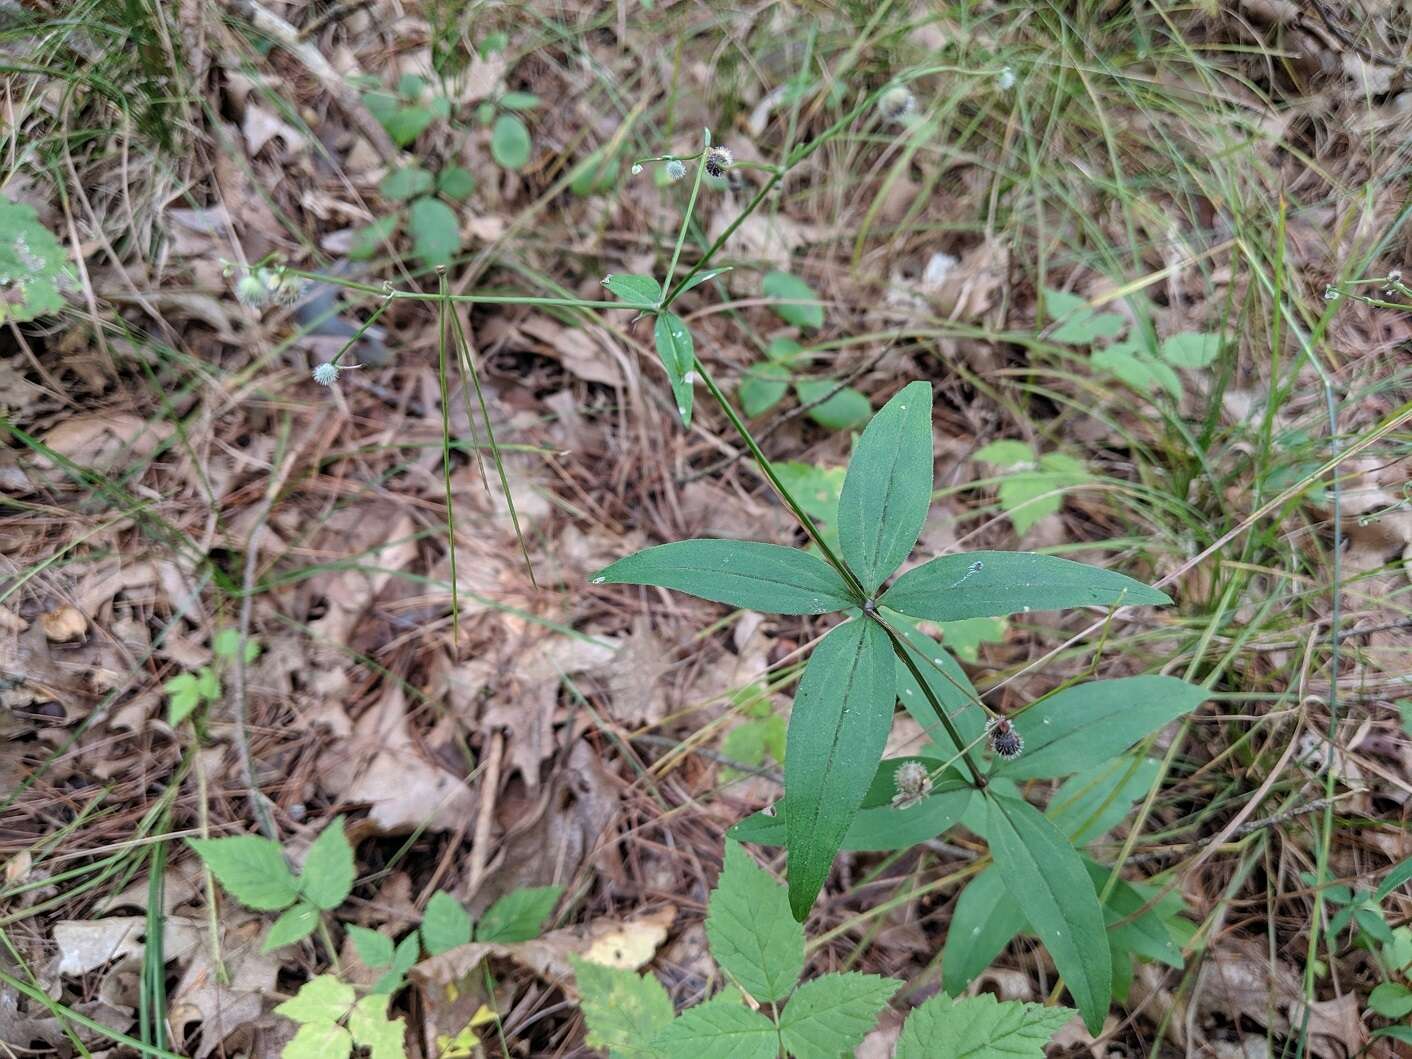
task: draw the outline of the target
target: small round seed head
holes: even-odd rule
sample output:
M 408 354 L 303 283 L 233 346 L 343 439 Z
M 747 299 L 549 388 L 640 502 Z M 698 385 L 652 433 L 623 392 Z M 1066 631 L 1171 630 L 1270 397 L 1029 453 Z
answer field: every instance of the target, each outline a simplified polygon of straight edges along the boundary
M 729 149 L 722 145 L 712 147 L 708 150 L 705 161 L 705 169 L 708 174 L 717 178 L 722 177 L 726 171 L 730 169 L 734 163 L 733 156 Z
M 1022 737 L 1007 718 L 994 718 L 987 725 L 992 751 L 998 756 L 1005 759 L 1012 759 L 1019 756 L 1024 746 Z
M 892 806 L 902 809 L 909 808 L 921 802 L 930 792 L 932 784 L 927 768 L 919 762 L 910 761 L 904 763 L 897 768 L 893 777 L 897 793 L 892 800 Z
M 1326 286 L 1323 297 L 1325 301 L 1330 302 L 1337 301 L 1341 295 L 1337 288 L 1331 285 Z
M 1396 269 L 1389 272 L 1387 276 L 1388 283 L 1395 284 L 1402 282 L 1402 271 Z
M 336 384 L 340 371 L 339 366 L 331 362 L 325 362 L 317 365 L 312 372 L 312 376 L 315 382 L 323 386 L 330 387 Z
M 665 169 L 668 179 L 672 182 L 680 181 L 686 174 L 686 168 L 683 162 L 677 159 L 672 159 L 667 162 Z
M 906 86 L 895 86 L 883 94 L 878 101 L 879 112 L 885 121 L 892 123 L 904 123 L 915 114 L 917 107 L 915 96 Z
M 1009 66 L 1005 66 L 999 73 L 996 78 L 997 86 L 1003 91 L 1008 91 L 1014 87 L 1017 79 L 1014 70 Z
M 267 271 L 267 277 L 265 281 L 271 292 L 272 299 L 276 304 L 285 306 L 294 304 L 302 297 L 306 284 L 302 279 L 289 274 L 282 269 Z
M 267 286 L 258 273 L 246 272 L 235 283 L 235 294 L 238 301 L 249 308 L 262 308 L 270 302 L 271 294 Z
M 630 170 L 632 175 L 639 175 L 643 172 L 643 167 L 641 163 L 634 163 Z

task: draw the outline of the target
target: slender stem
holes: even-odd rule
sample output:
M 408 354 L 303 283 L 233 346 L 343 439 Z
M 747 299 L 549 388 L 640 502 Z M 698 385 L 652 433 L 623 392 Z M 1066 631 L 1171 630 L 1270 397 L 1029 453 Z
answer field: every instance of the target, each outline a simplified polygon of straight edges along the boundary
M 868 600 L 868 594 L 851 570 L 834 553 L 821 536 L 810 518 L 786 488 L 775 472 L 770 462 L 707 369 L 698 359 L 695 369 L 711 394 L 751 453 L 762 472 L 827 560 L 845 580 L 860 604 Z
M 447 287 L 446 268 L 438 267 L 439 287 L 442 297 L 439 303 L 437 327 L 438 347 L 438 375 L 442 421 L 443 472 L 448 538 L 449 567 L 453 624 L 453 643 L 459 643 L 459 608 L 456 557 L 456 533 L 453 500 L 450 415 L 448 394 L 447 357 L 448 331 L 447 320 L 449 303 L 445 298 Z
M 385 297 L 383 300 L 369 317 L 348 340 L 331 362 L 336 366 L 340 363 L 342 359 L 376 322 L 391 303 L 391 297 Z
M 878 624 L 889 637 L 895 654 L 908 669 L 949 735 L 971 773 L 977 789 L 985 789 L 986 779 L 971 756 L 968 745 L 927 683 L 923 675 L 913 660 L 901 636 L 873 610 L 865 610 L 866 615 Z
M 693 215 L 703 176 L 707 154 L 710 147 L 709 129 L 705 134 L 707 142 L 701 153 L 688 204 L 676 242 L 664 285 L 664 289 L 670 288 Z M 670 297 L 663 302 L 663 308 L 670 303 Z

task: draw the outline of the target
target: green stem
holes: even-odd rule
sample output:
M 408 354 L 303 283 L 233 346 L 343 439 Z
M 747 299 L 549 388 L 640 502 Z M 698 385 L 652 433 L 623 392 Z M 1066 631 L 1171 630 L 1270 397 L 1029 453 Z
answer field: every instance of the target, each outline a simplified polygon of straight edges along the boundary
M 763 452 L 706 367 L 697 359 L 695 369 L 711 394 L 749 450 L 764 475 L 826 559 L 844 579 L 860 604 L 867 602 L 868 594 L 851 570 L 834 553 L 821 536 L 810 518 L 786 488 L 775 472 L 769 460 Z
M 664 285 L 664 289 L 670 288 L 692 218 L 703 176 L 707 154 L 710 147 L 710 134 L 708 129 L 705 134 L 706 142 L 700 157 L 688 204 L 676 242 Z M 672 299 L 668 298 L 661 305 L 665 309 Z
M 883 629 L 890 639 L 895 654 L 908 669 L 958 750 L 962 759 L 970 771 L 976 787 L 983 790 L 986 786 L 986 779 L 971 756 L 968 745 L 927 683 L 922 673 L 913 660 L 901 636 L 873 610 L 865 610 L 866 615 Z
M 179 1055 L 145 1043 L 135 1038 L 119 1032 L 100 1022 L 55 1001 L 41 990 L 32 987 L 0 969 L 0 982 L 42 1005 L 61 1021 L 72 1021 L 108 1039 L 128 1047 L 146 1056 L 151 1056 L 157 1059 L 183 1059 Z

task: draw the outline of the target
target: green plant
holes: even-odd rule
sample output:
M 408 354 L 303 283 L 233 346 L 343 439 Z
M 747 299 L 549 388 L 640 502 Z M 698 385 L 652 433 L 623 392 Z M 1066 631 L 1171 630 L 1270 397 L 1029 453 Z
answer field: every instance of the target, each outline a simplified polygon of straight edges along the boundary
M 374 255 L 404 227 L 411 239 L 415 255 L 429 266 L 447 265 L 461 248 L 458 217 L 445 200 L 460 201 L 472 194 L 475 188 L 474 177 L 462 166 L 449 166 L 441 169 L 434 175 L 414 160 L 403 167 L 389 171 L 380 182 L 380 190 L 387 201 L 396 204 L 393 211 L 356 232 L 348 255 L 355 260 L 367 259 Z
M 59 286 L 68 279 L 66 254 L 51 232 L 40 223 L 33 207 L 0 196 L 0 323 L 30 321 L 40 316 L 60 311 L 64 305 Z
M 429 900 L 421 923 L 395 944 L 389 936 L 362 926 L 350 925 L 348 931 L 361 960 L 372 969 L 386 969 L 372 988 L 375 993 L 391 993 L 399 987 L 406 972 L 420 959 L 423 949 L 428 956 L 435 956 L 472 941 L 487 943 L 510 943 L 530 940 L 540 935 L 544 923 L 562 894 L 562 886 L 545 886 L 517 889 L 502 897 L 489 907 L 479 924 L 475 924 L 462 905 L 446 891 L 436 891 Z
M 529 131 L 519 114 L 540 107 L 540 99 L 531 93 L 513 91 L 502 93 L 479 104 L 476 113 L 477 119 L 482 126 L 491 126 L 491 151 L 493 159 L 504 169 L 521 170 L 531 158 L 532 142 Z
M 306 982 L 295 996 L 277 1006 L 274 1011 L 300 1024 L 298 1031 L 281 1052 L 283 1059 L 347 1059 L 355 1045 L 367 1049 L 370 1059 L 404 1059 L 405 1019 L 387 1017 L 388 995 L 371 994 L 356 1000 L 353 987 L 330 975 L 320 975 Z
M 901 983 L 892 979 L 854 972 L 824 974 L 799 983 L 805 961 L 805 930 L 792 918 L 788 892 L 753 862 L 740 844 L 727 841 L 723 871 L 708 904 L 706 931 L 711 954 L 730 983 L 713 997 L 676 1015 L 666 991 L 654 976 L 573 960 L 591 1045 L 607 1049 L 610 1055 L 647 1059 L 682 1059 L 729 1054 L 734 1059 L 768 1059 L 784 1054 L 799 1059 L 831 1059 L 857 1048 Z M 907 1016 L 895 1052 L 896 1059 L 985 1057 L 1002 1054 L 1020 1059 L 1042 1057 L 1044 1043 L 1074 1014 L 1069 1009 L 1011 1002 L 999 1003 L 991 995 L 958 1000 L 942 995 L 927 1001 Z
M 262 836 L 249 835 L 204 839 L 188 839 L 188 843 L 230 896 L 256 911 L 282 911 L 264 938 L 263 952 L 307 938 L 322 922 L 322 913 L 338 908 L 351 892 L 355 875 L 353 852 L 344 831 L 344 817 L 338 816 L 311 842 L 299 876 L 292 873 L 280 844 Z
M 1403 1019 L 1412 1013 L 1412 990 L 1407 983 L 1412 980 L 1412 927 L 1401 925 L 1392 927 L 1381 907 L 1386 898 L 1412 878 L 1412 857 L 1391 868 L 1375 891 L 1357 890 L 1345 885 L 1326 886 L 1323 891 L 1324 900 L 1338 909 L 1330 920 L 1328 930 L 1331 938 L 1348 935 L 1355 946 L 1367 950 L 1384 979 L 1369 994 L 1368 1007 L 1371 1012 L 1388 1019 Z M 1374 1036 L 1387 1036 L 1412 1044 L 1412 1030 L 1405 1026 L 1392 1026 L 1376 1030 Z M 1303 872 L 1300 879 L 1308 886 L 1317 886 L 1313 873 Z
M 1091 477 L 1080 461 L 1062 453 L 1054 452 L 1038 455 L 1027 445 L 1019 441 L 1004 439 L 987 444 L 974 455 L 976 460 L 999 467 L 1005 472 L 998 487 L 998 496 L 1002 510 L 1007 514 L 1017 534 L 1022 535 L 1039 520 L 1060 510 L 1064 491 L 1089 481 Z
M 448 120 L 451 115 L 451 105 L 446 96 L 436 93 L 425 79 L 415 74 L 407 73 L 400 77 L 394 93 L 378 87 L 362 95 L 363 103 L 384 128 L 399 147 L 408 147 L 436 120 Z
M 168 695 L 168 723 L 174 727 L 182 722 L 204 703 L 215 703 L 221 698 L 222 690 L 217 668 L 221 665 L 233 663 L 241 649 L 239 632 L 232 628 L 225 628 L 216 633 L 212 641 L 212 649 L 217 664 L 201 666 L 195 673 L 182 673 L 168 680 L 163 686 Z M 253 662 L 261 651 L 257 641 L 252 639 L 245 642 L 243 650 L 245 664 Z
M 846 614 L 817 644 L 804 669 L 786 734 L 785 796 L 765 822 L 753 817 L 733 833 L 744 840 L 782 839 L 786 846 L 790 902 L 795 918 L 804 919 L 840 849 L 900 848 L 941 832 L 961 817 L 974 794 L 983 796 L 986 834 L 1002 885 L 1045 942 L 1090 1028 L 1100 1027 L 1111 996 L 1113 973 L 1104 915 L 1093 877 L 1067 836 L 1022 798 L 1017 781 L 1066 775 L 1102 764 L 1170 721 L 1200 705 L 1206 692 L 1169 676 L 1144 676 L 1074 685 L 1042 698 L 1013 719 L 993 717 L 940 645 L 915 627 L 916 620 L 951 621 L 1084 606 L 1170 603 L 1167 595 L 1120 574 L 1038 554 L 993 551 L 942 556 L 916 567 L 882 588 L 919 538 L 932 493 L 931 388 L 914 382 L 894 396 L 866 427 L 853 452 L 838 503 L 840 557 L 822 544 L 810 521 L 786 492 L 785 499 L 824 556 L 764 543 L 702 539 L 659 545 L 620 560 L 596 574 L 595 583 L 649 584 L 678 590 L 734 606 L 797 615 Z M 934 735 L 938 756 L 881 760 L 898 696 Z M 912 761 L 927 769 L 923 789 L 899 804 L 898 769 Z M 984 771 L 971 754 L 990 732 L 995 755 Z M 768 460 L 751 448 L 774 485 Z M 1009 735 L 1020 734 L 1024 755 Z
M 800 403 L 807 407 L 810 418 L 829 429 L 848 429 L 862 426 L 872 413 L 869 402 L 861 392 L 829 378 L 796 377 L 796 370 L 806 353 L 799 342 L 790 337 L 775 337 L 767 346 L 764 360 L 747 368 L 739 384 L 738 393 L 742 408 L 749 417 L 754 418 L 773 408 L 786 395 L 792 383 Z M 773 300 L 772 308 L 783 320 L 803 330 L 817 330 L 824 325 L 824 312 L 816 294 L 805 282 L 786 272 L 772 271 L 762 276 L 761 293 Z

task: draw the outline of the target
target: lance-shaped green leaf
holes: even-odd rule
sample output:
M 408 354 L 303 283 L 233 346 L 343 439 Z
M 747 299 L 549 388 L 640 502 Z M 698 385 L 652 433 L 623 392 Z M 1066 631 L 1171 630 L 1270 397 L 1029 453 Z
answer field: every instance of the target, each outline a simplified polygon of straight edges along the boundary
M 891 725 L 897 692 L 889 637 L 875 621 L 853 620 L 831 630 L 816 647 L 807 664 L 792 710 L 787 735 L 785 788 L 790 808 L 787 818 L 787 857 L 790 904 L 796 919 L 802 921 L 824 883 L 834 859 L 873 780 Z
M 971 799 L 973 788 L 958 775 L 956 779 L 938 789 L 916 805 L 900 808 L 887 804 L 860 809 L 853 819 L 840 849 L 851 852 L 883 852 L 907 848 L 942 834 L 961 818 Z M 774 805 L 771 813 L 758 812 L 735 825 L 728 833 L 730 837 L 743 842 L 776 846 L 786 844 L 788 805 L 782 800 Z
M 1165 593 L 1119 573 L 1046 555 L 1023 552 L 982 551 L 941 556 L 903 574 L 882 597 L 881 603 L 914 617 L 942 621 L 1089 606 L 1166 605 L 1172 601 Z
M 840 499 L 838 528 L 843 558 L 870 594 L 907 558 L 918 539 L 930 505 L 933 480 L 932 414 L 932 390 L 929 382 L 913 382 L 893 397 L 872 419 L 854 448 Z
M 829 613 L 856 605 L 841 577 L 824 561 L 801 550 L 757 542 L 708 539 L 695 539 L 651 547 L 615 562 L 593 577 L 593 583 L 643 584 L 675 589 L 709 600 L 758 611 L 797 615 Z
M 926 687 L 941 706 L 968 747 L 984 734 L 985 719 L 978 694 L 962 668 L 936 640 L 917 629 L 909 617 L 884 610 L 883 618 L 902 640 Z M 899 699 L 906 710 L 923 728 L 934 744 L 935 754 L 948 760 L 958 757 L 959 751 L 909 667 L 898 657 L 895 663 Z M 963 775 L 969 775 L 969 768 L 958 760 L 955 765 Z
M 690 425 L 694 397 L 693 380 L 695 364 L 693 339 L 688 326 L 679 316 L 665 311 L 658 316 L 654 325 L 654 334 L 656 349 L 666 371 L 673 393 L 679 415 L 684 425 Z
M 1092 682 L 1067 688 L 1030 707 L 1014 721 L 1025 743 L 1025 752 L 1018 757 L 997 763 L 992 774 L 1016 780 L 1064 775 L 1098 765 L 1122 752 L 1137 741 L 1200 705 L 1209 694 L 1206 690 L 1173 677 L 1148 675 Z
M 1099 1033 L 1110 1004 L 1112 979 L 1111 960 L 1102 909 L 1081 858 L 1058 829 L 1026 801 L 991 795 L 988 800 L 987 833 L 995 864 L 1012 900 L 1019 904 L 1063 976 L 1090 1032 Z
M 1160 907 L 1154 907 L 1139 915 L 1150 895 L 1121 877 L 1116 880 L 1103 906 L 1110 944 L 1114 950 L 1123 951 L 1179 969 L 1184 966 L 1183 957 L 1162 919 Z M 1102 893 L 1108 882 L 1109 876 L 1113 869 L 1083 856 L 1082 860 L 1097 893 Z
M 1023 910 L 1010 896 L 997 868 L 993 865 L 983 870 L 966 885 L 957 901 L 947 933 L 942 955 L 943 986 L 948 993 L 958 996 L 974 978 L 988 967 L 1018 933 L 1029 926 Z
M 631 305 L 641 308 L 655 308 L 662 298 L 662 290 L 657 280 L 651 276 L 631 274 L 610 274 L 604 278 L 603 285 L 616 296 Z
M 1158 776 L 1159 763 L 1152 759 L 1121 755 L 1092 769 L 1070 777 L 1049 800 L 1045 813 L 1077 848 L 1095 840 L 1119 824 L 1127 815 L 1133 802 L 1145 797 Z
M 705 929 L 712 953 L 720 967 L 758 1002 L 782 1000 L 796 984 L 804 963 L 804 934 L 802 926 L 791 917 L 785 889 L 754 863 L 738 842 L 726 842 L 725 864 L 717 887 L 710 896 Z

